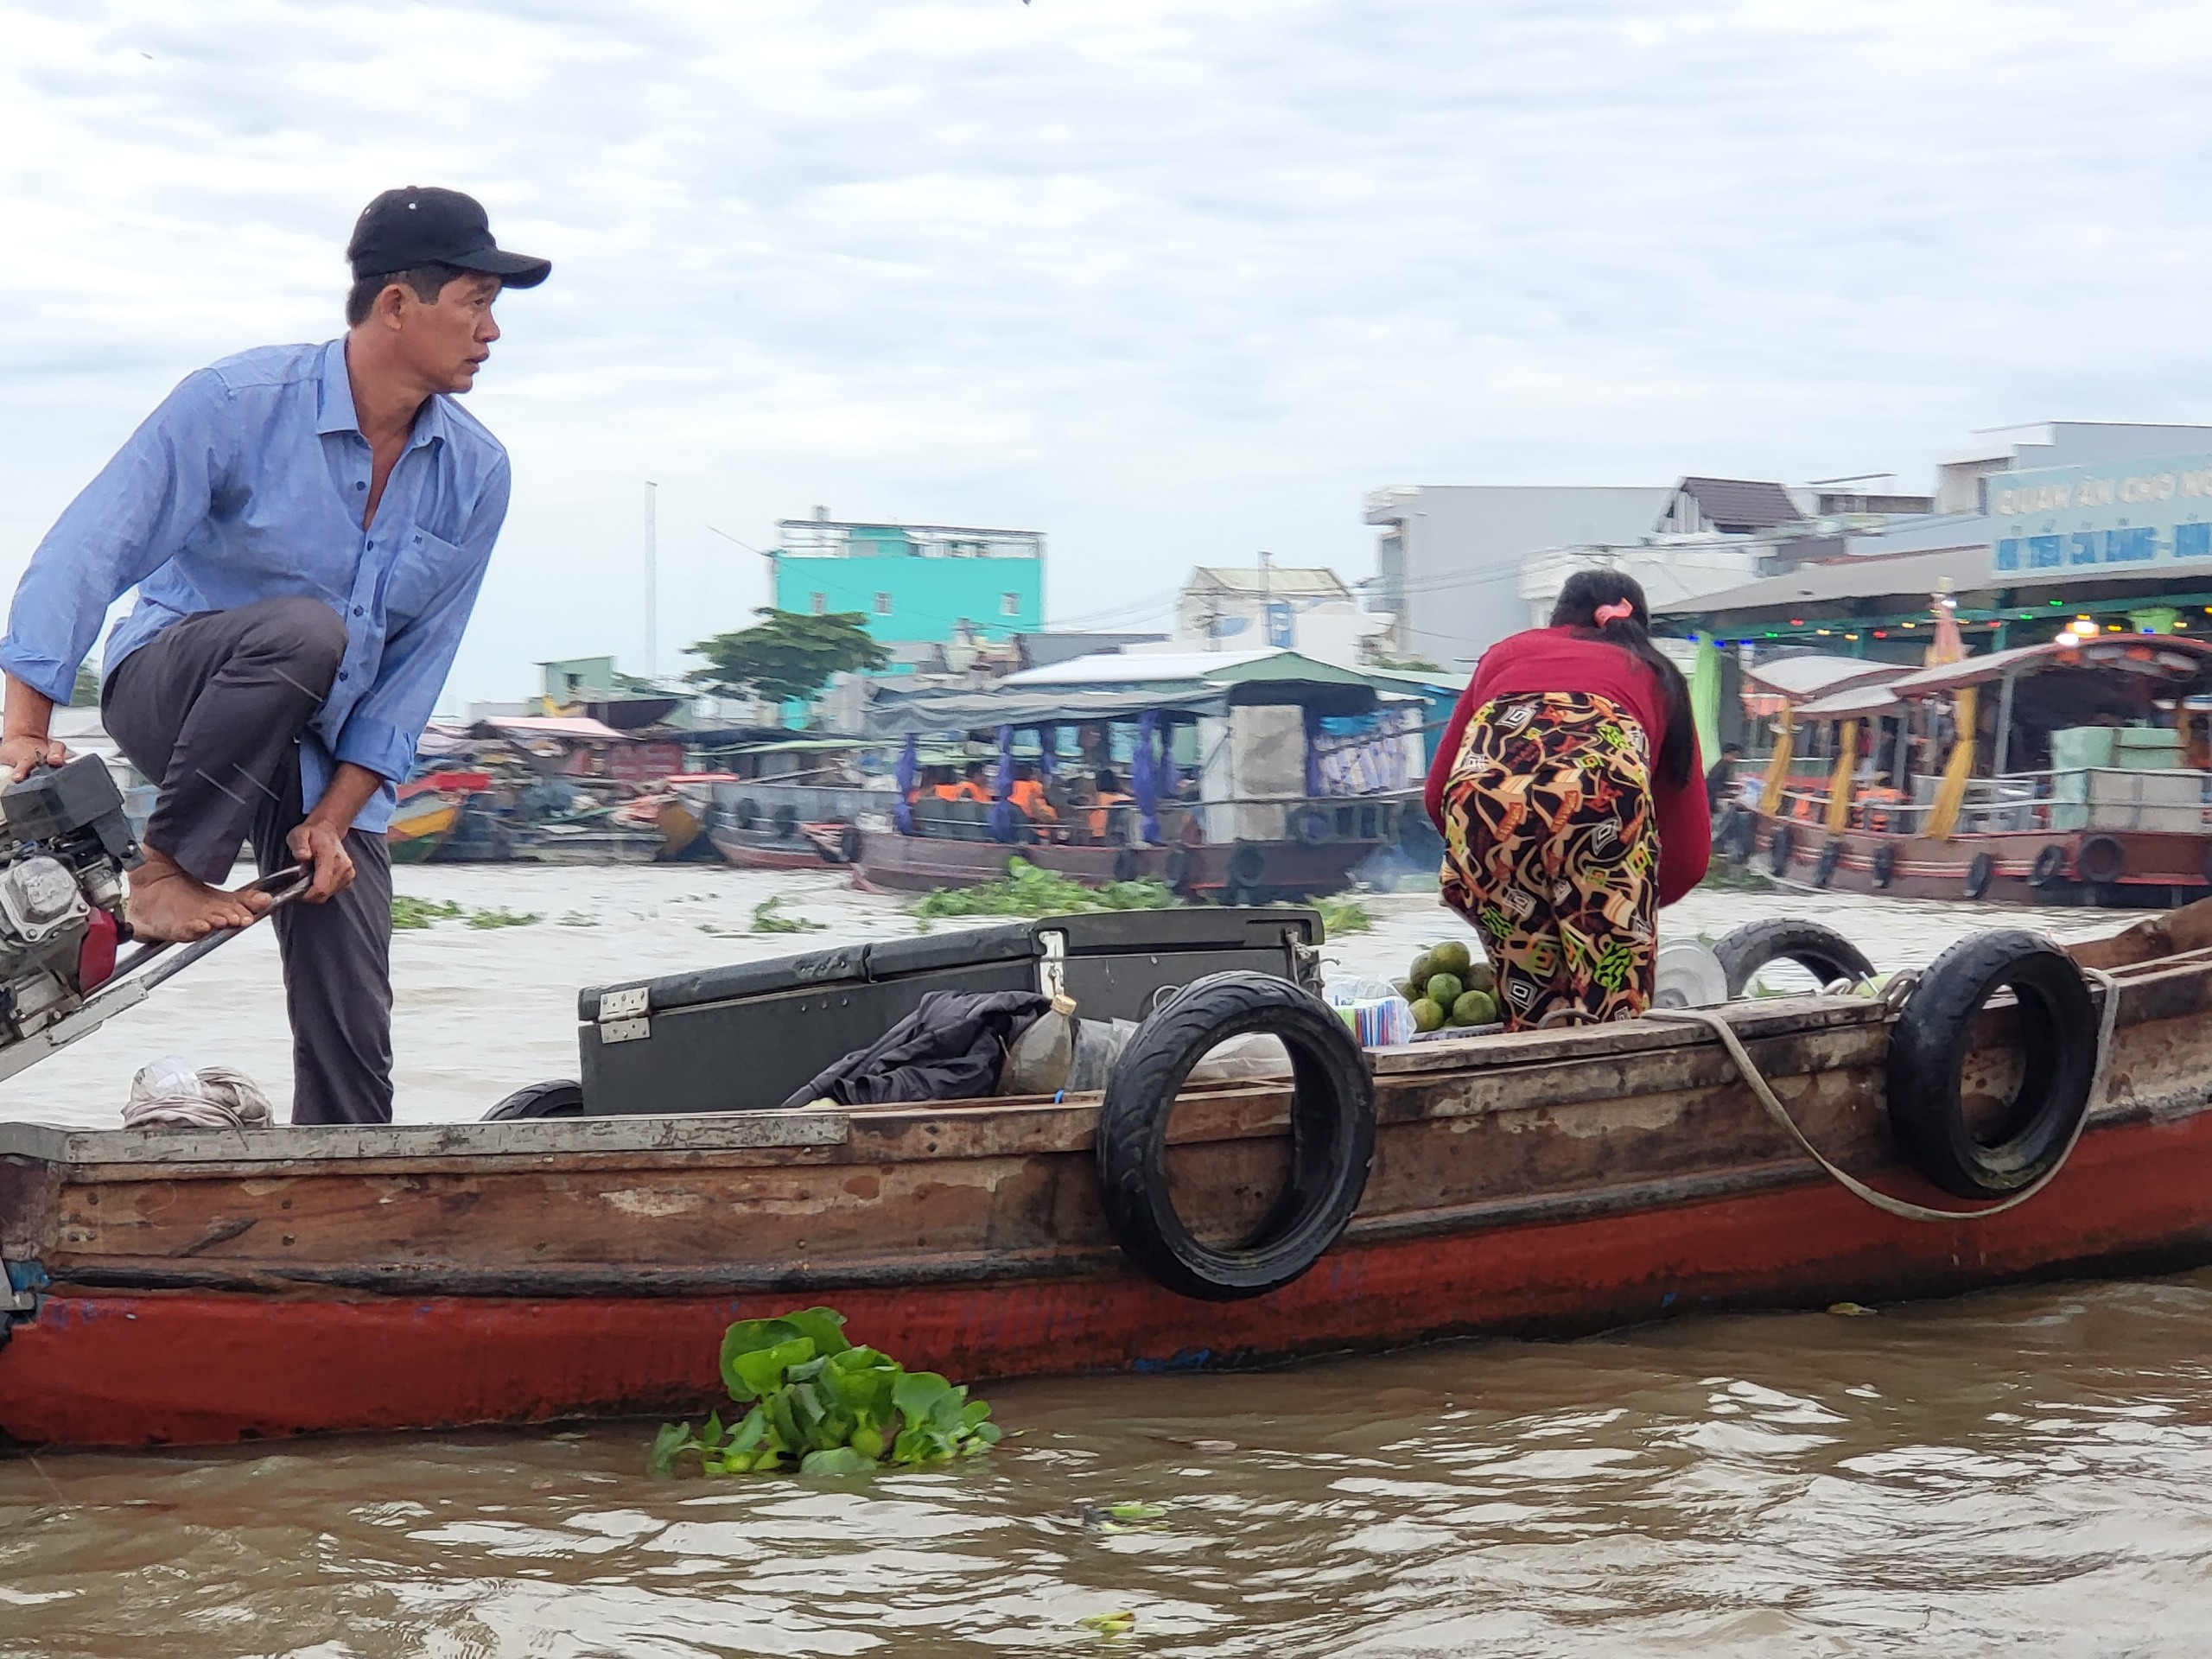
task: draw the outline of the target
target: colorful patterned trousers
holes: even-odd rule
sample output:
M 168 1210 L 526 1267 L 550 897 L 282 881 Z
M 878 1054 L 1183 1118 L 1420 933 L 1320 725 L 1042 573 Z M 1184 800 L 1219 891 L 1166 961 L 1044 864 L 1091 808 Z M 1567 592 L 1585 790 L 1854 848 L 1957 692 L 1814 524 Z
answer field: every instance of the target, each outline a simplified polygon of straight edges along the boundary
M 1443 795 L 1446 850 L 1441 873 L 1444 900 L 1474 925 L 1498 979 L 1501 1015 L 1508 1030 L 1602 1021 L 1639 1014 L 1650 1006 L 1655 972 L 1657 851 L 1646 734 L 1638 722 L 1604 698 L 1579 693 L 1543 693 L 1495 698 L 1471 716 Z

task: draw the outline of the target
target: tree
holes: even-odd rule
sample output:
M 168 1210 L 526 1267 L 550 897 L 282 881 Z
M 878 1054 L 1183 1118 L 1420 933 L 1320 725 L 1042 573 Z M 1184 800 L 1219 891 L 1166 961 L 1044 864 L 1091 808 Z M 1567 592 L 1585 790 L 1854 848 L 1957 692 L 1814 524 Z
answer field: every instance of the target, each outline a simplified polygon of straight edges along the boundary
M 689 679 L 718 695 L 741 696 L 749 693 L 772 702 L 810 699 L 836 673 L 883 668 L 891 660 L 887 651 L 867 632 L 862 613 L 803 613 L 762 607 L 755 613 L 767 620 L 752 627 L 713 637 L 690 646 L 690 652 L 706 658 L 708 665 L 690 673 Z
M 69 702 L 72 707 L 98 706 L 100 697 L 100 677 L 88 662 L 79 665 Z

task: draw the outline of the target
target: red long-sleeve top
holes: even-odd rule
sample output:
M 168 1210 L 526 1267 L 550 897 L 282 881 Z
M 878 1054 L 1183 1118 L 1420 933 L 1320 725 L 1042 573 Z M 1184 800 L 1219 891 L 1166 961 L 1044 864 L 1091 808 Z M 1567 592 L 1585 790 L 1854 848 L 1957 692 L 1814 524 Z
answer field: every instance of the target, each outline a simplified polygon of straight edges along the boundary
M 1623 649 L 1567 628 L 1545 628 L 1527 631 L 1497 642 L 1484 653 L 1448 722 L 1426 783 L 1427 811 L 1442 831 L 1442 795 L 1472 712 L 1501 696 L 1577 690 L 1605 698 L 1643 726 L 1651 755 L 1656 826 L 1659 842 L 1658 902 L 1669 906 L 1684 896 L 1706 874 L 1711 853 L 1711 825 L 1700 757 L 1694 756 L 1687 783 L 1678 786 L 1665 781 L 1656 760 L 1666 728 L 1664 696 L 1657 677 L 1648 664 Z

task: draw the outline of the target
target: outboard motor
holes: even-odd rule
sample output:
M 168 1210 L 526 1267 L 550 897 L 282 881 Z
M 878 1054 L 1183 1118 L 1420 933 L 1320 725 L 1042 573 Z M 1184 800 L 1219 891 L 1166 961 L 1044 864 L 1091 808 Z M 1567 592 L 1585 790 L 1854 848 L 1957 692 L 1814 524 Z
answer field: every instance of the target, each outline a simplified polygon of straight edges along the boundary
M 124 917 L 123 871 L 142 861 L 138 844 L 124 810 L 124 800 L 103 760 L 86 755 L 0 788 L 0 1045 L 13 1046 L 81 1007 L 85 997 L 113 973 L 118 942 L 129 937 Z

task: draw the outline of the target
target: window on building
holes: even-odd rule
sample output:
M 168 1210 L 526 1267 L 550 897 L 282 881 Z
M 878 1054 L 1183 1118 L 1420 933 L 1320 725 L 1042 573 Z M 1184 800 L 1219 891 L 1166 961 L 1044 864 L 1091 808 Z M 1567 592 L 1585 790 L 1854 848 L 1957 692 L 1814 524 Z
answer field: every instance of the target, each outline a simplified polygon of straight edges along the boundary
M 874 594 L 874 613 L 880 616 L 890 616 L 893 613 L 893 602 L 891 594 L 880 592 Z
M 819 615 L 826 614 L 828 610 L 826 594 L 821 592 L 815 592 L 810 594 L 810 608 L 813 614 Z
M 1001 606 L 1001 614 L 1007 617 L 1017 617 L 1020 613 L 1020 597 L 1017 593 L 1009 591 L 1002 594 Z

